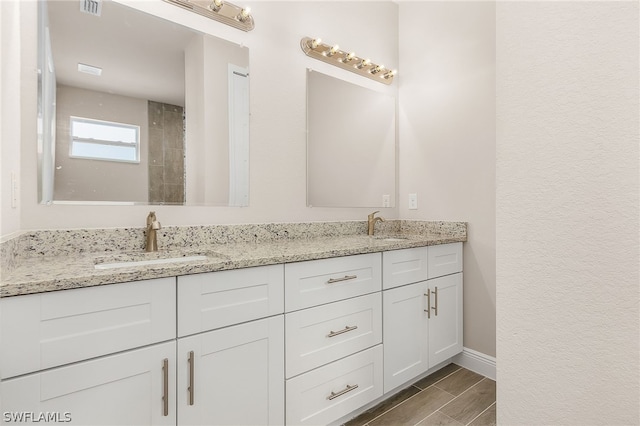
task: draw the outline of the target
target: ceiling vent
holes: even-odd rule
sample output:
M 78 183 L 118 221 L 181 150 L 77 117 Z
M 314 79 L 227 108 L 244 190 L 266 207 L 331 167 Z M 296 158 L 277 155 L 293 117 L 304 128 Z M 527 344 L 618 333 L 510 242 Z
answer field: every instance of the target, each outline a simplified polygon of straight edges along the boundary
M 100 16 L 102 9 L 102 0 L 80 0 L 80 9 L 82 12 L 90 14 L 96 16 Z

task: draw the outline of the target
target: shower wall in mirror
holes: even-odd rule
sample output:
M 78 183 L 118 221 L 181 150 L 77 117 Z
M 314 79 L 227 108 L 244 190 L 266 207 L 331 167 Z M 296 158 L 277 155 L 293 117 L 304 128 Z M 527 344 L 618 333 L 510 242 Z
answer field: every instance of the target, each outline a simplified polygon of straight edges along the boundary
M 39 86 L 39 195 L 42 203 L 99 203 L 203 205 L 248 205 L 249 130 L 248 49 L 143 12 L 114 1 L 104 2 L 98 11 L 82 11 L 77 0 L 52 0 L 40 3 L 39 69 L 52 77 L 47 81 L 42 77 Z M 51 129 L 45 123 L 48 117 Z
M 396 194 L 396 101 L 393 96 L 335 78 L 309 69 L 307 75 L 307 204 L 311 206 L 332 207 L 395 207 Z

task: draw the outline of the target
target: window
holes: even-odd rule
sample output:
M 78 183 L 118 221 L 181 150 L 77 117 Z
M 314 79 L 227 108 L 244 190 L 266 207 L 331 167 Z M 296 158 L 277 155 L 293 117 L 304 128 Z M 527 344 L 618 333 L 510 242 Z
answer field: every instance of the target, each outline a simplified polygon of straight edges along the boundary
M 122 162 L 139 163 L 140 127 L 136 125 L 103 121 L 76 117 L 71 117 L 71 136 L 70 157 L 75 158 L 80 158 Z

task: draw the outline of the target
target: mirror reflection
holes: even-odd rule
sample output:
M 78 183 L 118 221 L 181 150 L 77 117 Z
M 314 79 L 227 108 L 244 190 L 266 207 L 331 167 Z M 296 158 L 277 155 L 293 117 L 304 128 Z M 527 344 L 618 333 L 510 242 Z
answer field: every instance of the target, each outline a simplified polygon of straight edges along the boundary
M 334 207 L 394 207 L 396 195 L 396 159 L 395 97 L 313 71 L 308 69 L 307 78 L 307 204 L 311 206 Z
M 83 10 L 85 6 L 97 3 L 66 0 L 39 2 L 39 95 L 38 128 L 39 194 L 43 203 L 97 203 L 223 205 L 248 206 L 249 129 L 248 49 L 162 19 L 113 1 L 99 3 L 100 7 Z

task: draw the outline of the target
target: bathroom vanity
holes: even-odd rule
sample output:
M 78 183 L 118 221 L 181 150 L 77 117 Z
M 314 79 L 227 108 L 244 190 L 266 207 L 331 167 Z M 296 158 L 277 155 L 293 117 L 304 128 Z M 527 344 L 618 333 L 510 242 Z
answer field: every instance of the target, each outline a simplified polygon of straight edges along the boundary
M 298 241 L 216 245 L 219 261 L 86 271 L 88 286 L 80 289 L 70 277 L 65 291 L 50 291 L 47 283 L 39 293 L 35 282 L 17 286 L 17 273 L 2 283 L 2 391 L 4 412 L 52 413 L 71 418 L 71 424 L 227 425 L 232 424 L 328 424 L 344 419 L 437 368 L 462 350 L 462 241 L 467 240 L 465 236 L 408 236 L 389 238 L 360 235 Z M 146 278 L 104 285 L 95 284 L 109 277 L 129 278 L 137 273 Z

